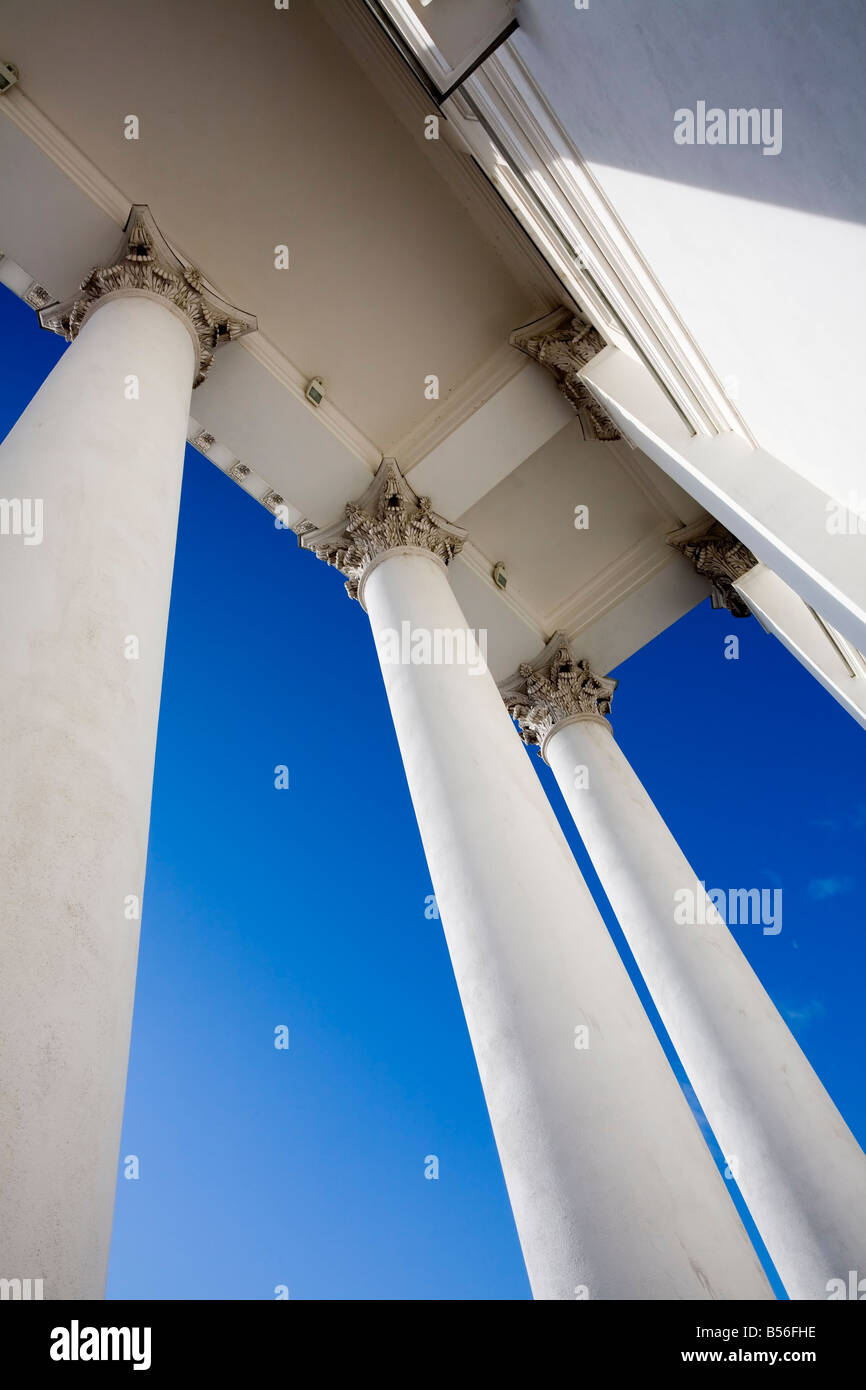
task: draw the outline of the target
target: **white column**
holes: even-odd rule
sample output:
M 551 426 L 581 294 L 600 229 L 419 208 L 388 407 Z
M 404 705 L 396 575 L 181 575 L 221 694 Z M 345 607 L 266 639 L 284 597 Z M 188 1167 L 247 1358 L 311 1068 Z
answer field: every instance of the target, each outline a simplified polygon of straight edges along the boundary
M 46 320 L 75 339 L 0 448 L 0 490 L 31 534 L 0 534 L 0 880 L 4 899 L 0 944 L 0 1277 L 42 1279 L 45 1299 L 103 1297 L 107 1266 L 133 1001 L 159 700 L 190 392 L 208 362 L 207 333 L 200 333 L 190 283 L 167 279 L 160 295 L 148 288 L 160 237 L 144 209 L 134 209 L 117 265 L 93 273 L 75 303 L 45 312 Z M 160 271 L 170 277 L 179 264 L 164 253 Z
M 866 1158 L 724 923 L 613 737 L 605 714 L 616 682 L 595 677 L 585 663 L 573 662 L 564 635 L 558 633 L 535 663 L 522 667 L 518 679 L 503 683 L 508 704 L 528 741 L 541 745 L 666 1028 L 789 1295 L 799 1299 L 826 1299 L 828 1281 L 866 1267 Z
M 443 566 L 462 542 L 462 534 L 432 514 L 426 499 L 417 499 L 392 464 L 385 462 L 365 498 L 347 508 L 347 522 L 303 537 L 302 544 L 341 569 L 369 614 L 406 773 L 534 1296 L 547 1299 L 771 1298 L 769 1287 L 714 1164 L 540 786 L 519 745 L 490 673 L 471 660 L 461 662 L 454 634 L 466 635 L 466 623 Z

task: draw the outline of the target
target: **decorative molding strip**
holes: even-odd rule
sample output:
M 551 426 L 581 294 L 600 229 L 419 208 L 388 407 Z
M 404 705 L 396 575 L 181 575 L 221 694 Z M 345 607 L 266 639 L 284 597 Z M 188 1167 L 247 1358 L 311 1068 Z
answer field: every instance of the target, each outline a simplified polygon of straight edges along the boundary
M 374 473 L 383 459 L 382 451 L 326 398 L 317 408 L 310 403 L 306 395 L 308 380 L 277 347 L 258 331 L 254 336 L 244 338 L 241 345 L 259 364 L 309 410 L 314 412 L 321 423 L 356 457 L 360 460 Z
M 558 302 L 563 292 L 556 275 L 496 190 L 452 116 L 452 102 L 459 102 L 459 92 L 446 107 L 437 109 L 440 120 L 439 140 L 432 143 L 421 138 L 426 116 L 437 113 L 436 104 L 419 83 L 381 25 L 358 0 L 317 0 L 317 7 L 336 35 L 365 71 L 428 158 L 435 154 L 435 167 L 487 240 L 491 241 L 516 280 L 525 286 L 540 313 Z M 452 70 L 443 58 L 438 88 L 443 91 L 450 85 Z M 403 461 L 404 455 L 391 445 L 388 450 Z M 415 22 L 414 14 L 406 7 L 410 21 Z
M 613 441 L 621 438 L 621 433 L 578 374 L 606 345 L 600 333 L 582 316 L 563 306 L 540 319 L 513 331 L 508 339 L 513 346 L 551 371 L 561 392 L 572 406 L 580 420 L 585 439 Z
M 499 686 L 509 714 L 517 723 L 525 744 L 543 749 L 544 743 L 559 725 L 578 716 L 604 718 L 608 716 L 617 681 L 594 673 L 586 660 L 574 660 L 567 635 L 558 630 L 533 662 L 521 664 L 517 671 Z
M 543 622 L 522 597 L 519 585 L 509 576 L 508 587 L 504 589 L 497 585 L 492 576 L 495 561 L 483 553 L 476 544 L 467 539 L 460 554 L 459 561 L 464 565 L 494 593 L 499 601 L 506 607 L 542 641 L 545 629 Z
M 73 341 L 90 314 L 101 300 L 125 293 L 142 293 L 166 300 L 184 315 L 198 345 L 198 358 L 193 386 L 199 386 L 205 380 L 218 347 L 256 330 L 256 318 L 228 305 L 207 289 L 200 273 L 177 256 L 160 232 L 147 206 L 133 205 L 113 264 L 94 268 L 82 283 L 79 294 L 63 303 L 42 309 L 38 316 L 43 327 Z
M 751 440 L 747 429 L 706 360 L 644 260 L 595 177 L 547 103 L 519 55 L 519 33 L 493 55 L 465 86 L 503 142 L 503 149 L 538 196 L 549 218 L 574 250 L 565 283 L 580 303 L 589 306 L 588 291 L 606 305 L 606 319 L 613 315 L 633 347 L 646 362 L 697 434 L 733 430 Z
M 313 551 L 318 558 L 339 569 L 346 578 L 346 589 L 352 599 L 358 599 L 360 586 L 371 565 L 390 551 L 407 548 L 427 550 L 445 565 L 461 550 L 467 533 L 433 512 L 429 498 L 417 496 L 402 474 L 393 459 L 385 459 L 381 464 L 372 483 L 359 500 L 347 504 L 344 520 L 329 528 L 306 532 L 300 539 L 302 547 Z
M 754 440 L 707 361 L 644 260 L 595 177 L 548 104 L 519 54 L 521 35 L 519 29 L 468 78 L 443 109 L 572 298 L 612 342 L 641 356 L 695 433 L 712 434 L 732 430 L 754 444 Z M 406 0 L 379 0 L 393 25 L 440 91 L 445 89 L 451 68 Z
M 30 307 L 37 311 L 46 305 L 52 303 L 56 297 L 10 257 L 0 251 L 0 282 Z
M 56 166 L 110 219 L 122 228 L 127 218 L 132 200 L 111 183 L 98 169 L 39 109 L 25 94 L 19 85 L 4 95 L 0 110 L 49 157 Z
M 287 505 L 283 496 L 273 489 L 269 489 L 265 495 L 260 499 L 263 506 L 275 515 L 279 509 L 283 509 Z
M 458 388 L 451 392 L 430 415 L 387 451 L 388 456 L 398 457 L 405 476 L 484 405 L 527 367 L 508 342 L 503 343 L 491 357 Z
M 852 679 L 859 680 L 866 679 L 866 657 L 835 629 L 829 624 L 810 606 L 806 605 L 819 627 L 823 630 L 849 672 Z
M 651 533 L 643 536 L 623 553 L 553 609 L 542 616 L 542 628 L 547 631 L 558 629 L 568 632 L 573 642 L 583 631 L 597 622 L 669 565 L 675 562 L 666 544 L 667 528 L 663 523 Z
M 214 435 L 208 431 L 203 429 L 199 433 L 194 439 L 190 440 L 194 447 L 204 454 L 208 454 L 210 450 L 216 442 Z
M 727 608 L 735 618 L 743 618 L 751 615 L 746 601 L 735 588 L 735 582 L 759 563 L 753 553 L 720 523 L 710 517 L 686 527 L 681 528 L 668 537 L 668 543 L 692 563 L 696 571 L 710 581 L 713 608 Z
M 24 301 L 34 310 L 39 311 L 52 302 L 52 295 L 45 288 L 34 281 L 24 296 Z
M 586 302 L 587 291 L 603 302 L 608 320 L 612 315 L 632 346 L 644 359 L 696 432 L 711 433 L 737 426 L 736 413 L 644 261 L 590 169 L 547 104 L 512 42 L 506 45 L 486 65 L 473 92 L 503 142 L 503 148 L 530 183 L 550 219 L 573 249 L 569 279 L 574 283 L 579 302 Z
M 492 579 L 493 560 L 482 552 L 477 545 L 467 540 L 460 555 L 460 562 L 496 594 L 498 600 L 511 610 L 520 621 L 544 642 L 546 633 L 556 629 L 566 632 L 572 642 L 649 581 L 675 561 L 666 543 L 670 524 L 663 522 L 651 533 L 644 536 L 615 560 L 567 597 L 552 610 L 541 614 L 530 606 L 520 591 L 519 581 L 510 576 L 507 590 L 500 589 Z
M 305 519 L 298 509 L 285 502 L 281 494 L 239 459 L 196 419 L 190 416 L 187 435 L 188 442 L 201 453 L 220 471 L 238 485 L 240 489 L 281 521 L 286 528 L 297 532 L 302 529 L 312 529 L 312 524 Z

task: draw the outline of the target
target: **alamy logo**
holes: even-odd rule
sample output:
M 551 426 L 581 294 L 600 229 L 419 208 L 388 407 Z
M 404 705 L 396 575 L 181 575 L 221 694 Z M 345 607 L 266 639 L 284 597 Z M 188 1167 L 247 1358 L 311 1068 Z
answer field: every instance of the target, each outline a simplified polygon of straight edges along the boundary
M 825 506 L 827 514 L 825 529 L 830 535 L 866 535 L 866 495 L 851 491 L 848 495 L 847 505 L 835 499 L 827 499 Z
M 383 665 L 450 665 L 467 666 L 469 675 L 482 675 L 487 669 L 487 629 L 479 629 L 477 633 L 472 629 L 414 628 L 408 620 L 403 620 L 399 633 L 395 628 L 382 629 L 377 638 L 380 660 Z
M 718 888 L 708 890 L 701 880 L 692 888 L 677 889 L 674 894 L 674 922 L 679 925 L 727 924 L 732 925 L 762 925 L 764 935 L 778 935 L 782 929 L 782 889 L 733 888 L 726 891 Z
M 5 536 L 11 535 L 22 536 L 24 545 L 40 545 L 43 539 L 43 500 L 39 498 L 0 498 L 0 535 Z
M 847 1282 L 841 1278 L 832 1278 L 825 1285 L 829 1301 L 847 1300 L 858 1301 L 866 1301 L 866 1278 L 859 1278 L 857 1270 L 849 1270 Z
M 0 1300 L 30 1301 L 44 1299 L 43 1286 L 44 1282 L 43 1278 L 0 1278 Z
M 151 1327 L 108 1327 L 80 1326 L 79 1321 L 73 1319 L 69 1327 L 58 1326 L 51 1330 L 50 1358 L 57 1361 L 132 1361 L 134 1371 L 150 1369 L 151 1364 Z
M 776 108 L 708 108 L 705 100 L 698 100 L 694 111 L 688 108 L 679 108 L 674 113 L 674 142 L 681 145 L 762 145 L 762 155 L 778 155 L 782 148 L 782 108 Z

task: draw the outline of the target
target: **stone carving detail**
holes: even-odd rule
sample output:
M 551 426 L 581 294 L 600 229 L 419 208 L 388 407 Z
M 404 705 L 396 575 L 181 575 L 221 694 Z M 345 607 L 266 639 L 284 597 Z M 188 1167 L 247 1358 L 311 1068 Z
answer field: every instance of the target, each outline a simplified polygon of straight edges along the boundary
M 531 746 L 541 746 L 547 736 L 563 721 L 577 715 L 608 716 L 617 681 L 594 673 L 586 660 L 574 660 L 567 637 L 563 632 L 557 632 L 534 662 L 521 664 L 517 672 L 499 687 L 510 716 L 517 721 L 523 741 Z
M 758 563 L 753 553 L 720 523 L 711 519 L 705 519 L 695 524 L 682 528 L 668 537 L 668 542 L 691 562 L 698 573 L 710 579 L 712 607 L 728 609 L 735 618 L 750 617 L 750 611 L 745 601 L 734 588 L 734 583 Z
M 122 240 L 112 264 L 92 269 L 73 298 L 43 309 L 39 315 L 42 326 L 63 336 L 72 342 L 94 306 L 106 296 L 129 291 L 152 294 L 167 300 L 185 315 L 191 326 L 199 348 L 198 361 L 193 385 L 198 386 L 206 377 L 218 347 L 256 329 L 256 320 L 224 302 L 205 285 L 199 272 L 176 255 L 160 233 L 146 205 L 133 205 Z
M 612 441 L 622 437 L 618 429 L 578 374 L 606 345 L 600 333 L 584 318 L 563 307 L 536 321 L 514 331 L 509 338 L 511 344 L 550 370 L 556 379 L 558 387 L 580 417 L 586 439 Z
M 228 475 L 235 481 L 240 484 L 244 479 L 250 475 L 251 471 L 250 467 L 238 460 L 226 470 Z
M 346 505 L 345 520 L 330 528 L 310 531 L 300 537 L 302 547 L 313 551 L 318 558 L 339 569 L 346 578 L 346 589 L 352 599 L 357 599 L 360 582 L 372 561 L 387 551 L 404 547 L 418 547 L 429 550 L 446 564 L 462 549 L 466 533 L 433 512 L 429 498 L 417 496 L 400 472 L 395 460 L 382 461 L 371 485 L 360 499 Z
M 209 430 L 201 430 L 192 442 L 194 447 L 204 454 L 208 453 L 215 443 L 215 437 Z
M 25 302 L 32 308 L 38 310 L 50 303 L 52 299 L 51 294 L 43 287 L 34 281 L 30 286 L 24 296 Z
M 261 504 L 272 513 L 276 513 L 277 509 L 286 505 L 285 500 L 279 493 L 270 488 L 267 493 L 261 498 Z

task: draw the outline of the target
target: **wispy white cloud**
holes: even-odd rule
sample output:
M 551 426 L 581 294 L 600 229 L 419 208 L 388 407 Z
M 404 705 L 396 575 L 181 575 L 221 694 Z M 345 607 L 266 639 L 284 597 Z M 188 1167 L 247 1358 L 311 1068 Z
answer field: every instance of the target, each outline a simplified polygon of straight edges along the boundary
M 816 900 L 821 900 L 834 897 L 850 891 L 854 886 L 854 879 L 848 875 L 833 875 L 823 878 L 815 878 L 809 881 L 808 892 L 811 897 Z
M 810 822 L 812 826 L 820 830 L 836 832 L 846 829 L 853 829 L 859 832 L 866 828 L 866 803 L 861 802 L 840 814 L 826 814 L 819 817 L 813 817 Z
M 821 999 L 813 999 L 801 1005 L 788 1007 L 784 1009 L 785 1016 L 793 1023 L 806 1024 L 817 1018 L 825 1016 L 825 1005 Z

